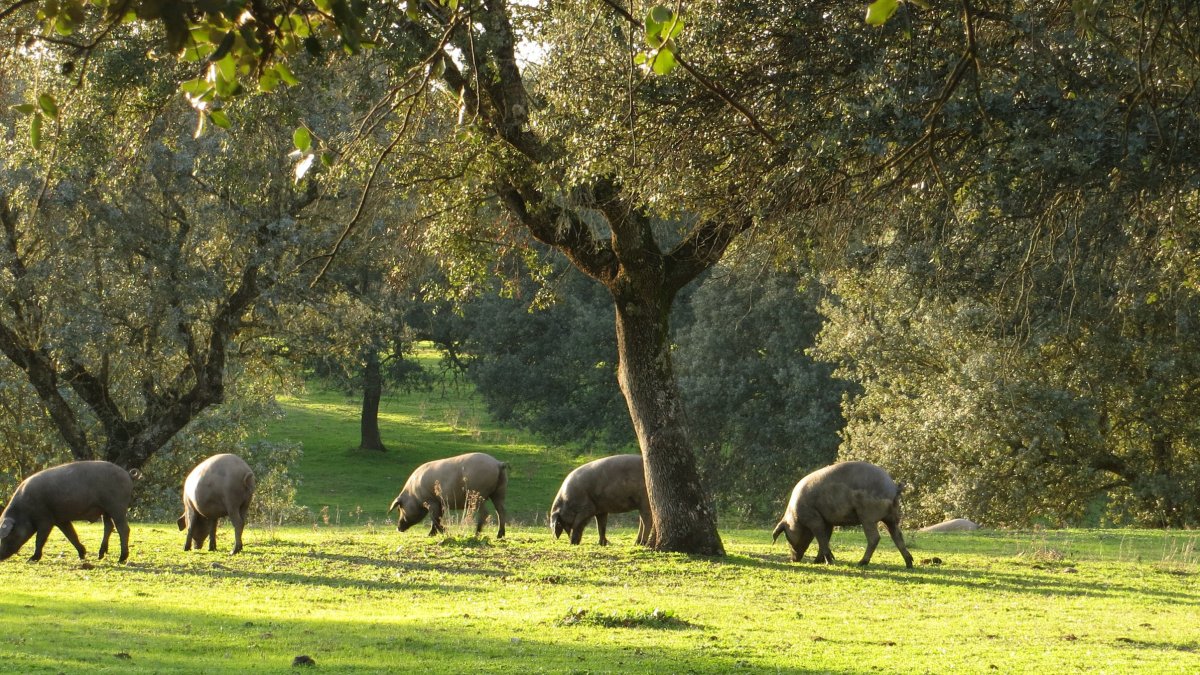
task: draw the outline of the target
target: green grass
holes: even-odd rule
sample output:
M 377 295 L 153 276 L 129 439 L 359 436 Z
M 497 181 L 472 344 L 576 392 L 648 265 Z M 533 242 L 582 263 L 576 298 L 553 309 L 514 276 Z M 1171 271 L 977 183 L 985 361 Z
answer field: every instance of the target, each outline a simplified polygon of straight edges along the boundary
M 583 461 L 492 425 L 467 395 L 443 396 L 441 391 L 389 398 L 382 413 L 388 453 L 358 451 L 358 401 L 320 390 L 283 402 L 287 415 L 269 434 L 304 442 L 299 500 L 316 514 L 308 526 L 247 530 L 243 554 L 228 556 L 232 534 L 223 526 L 217 552 L 182 552 L 183 536 L 172 524 L 134 523 L 130 563 L 76 559 L 64 538 L 55 530 L 42 563 L 26 564 L 31 545 L 0 568 L 0 671 L 27 673 L 306 672 L 291 665 L 295 656 L 309 655 L 322 673 L 667 673 L 686 672 L 885 673 L 1200 672 L 1200 533 L 1117 530 L 907 534 L 918 566 L 910 571 L 885 537 L 868 569 L 855 567 L 865 542 L 860 530 L 842 531 L 833 538 L 837 565 L 792 564 L 785 543 L 771 544 L 769 529 L 723 530 L 728 556 L 718 559 L 652 553 L 636 545 L 633 517 L 610 529 L 611 547 L 598 547 L 593 525 L 578 548 L 553 538 L 543 519 L 563 475 Z M 462 518 L 451 520 L 449 536 L 428 537 L 420 526 L 400 535 L 383 513 L 412 468 L 429 459 L 480 450 L 513 464 L 509 506 L 517 522 L 504 540 L 471 536 Z M 100 525 L 78 524 L 80 536 L 92 552 L 99 545 Z
M 315 389 L 300 397 L 284 397 L 279 400 L 286 416 L 269 427 L 268 436 L 273 439 L 300 441 L 304 448 L 298 471 L 303 478 L 295 501 L 310 508 L 322 524 L 355 524 L 378 523 L 387 520 L 386 511 L 412 471 L 423 462 L 470 452 L 484 452 L 510 464 L 507 507 L 510 522 L 543 522 L 561 481 L 572 468 L 599 455 L 572 456 L 561 449 L 548 448 L 525 435 L 493 424 L 480 403 L 466 388 L 437 387 L 432 391 L 387 396 L 381 404 L 380 423 L 386 452 L 358 450 L 360 401 L 333 391 Z
M 228 556 L 229 531 L 222 531 L 219 553 L 182 552 L 182 535 L 167 525 L 134 524 L 131 563 L 91 560 L 83 567 L 56 532 L 41 563 L 0 563 L 0 669 L 10 672 L 291 672 L 292 659 L 303 654 L 317 661 L 317 672 L 634 672 L 821 672 L 854 673 L 1032 672 L 1185 673 L 1200 670 L 1200 591 L 1196 533 L 1136 531 L 1074 531 L 913 535 L 918 566 L 909 571 L 885 540 L 866 571 L 850 563 L 862 553 L 862 533 L 847 530 L 834 536 L 835 565 L 789 564 L 784 544 L 772 545 L 767 529 L 724 532 L 729 555 L 722 560 L 652 553 L 635 546 L 633 528 L 618 529 L 609 548 L 555 541 L 544 527 L 517 526 L 505 540 L 469 537 L 460 530 L 445 538 L 364 526 L 251 529 L 243 555 Z M 100 527 L 81 527 L 84 543 L 94 550 Z

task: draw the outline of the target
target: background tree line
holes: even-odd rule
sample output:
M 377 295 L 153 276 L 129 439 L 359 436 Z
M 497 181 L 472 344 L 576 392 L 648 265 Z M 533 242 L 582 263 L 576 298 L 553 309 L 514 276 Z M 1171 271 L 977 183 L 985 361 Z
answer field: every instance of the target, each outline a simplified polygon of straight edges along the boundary
M 842 419 L 839 405 L 850 384 L 832 377 L 832 365 L 815 362 L 805 351 L 813 346 L 822 322 L 816 311 L 820 288 L 793 274 L 723 268 L 715 270 L 675 306 L 672 317 L 676 364 L 701 472 L 723 514 L 759 522 L 777 515 L 788 491 L 805 469 L 835 461 Z M 594 285 L 564 264 L 559 264 L 543 287 L 525 280 L 514 295 L 485 294 L 463 305 L 458 313 L 449 313 L 443 336 L 453 335 L 465 372 L 495 419 L 536 432 L 547 441 L 588 452 L 636 452 L 636 440 L 615 378 L 616 354 L 609 303 Z

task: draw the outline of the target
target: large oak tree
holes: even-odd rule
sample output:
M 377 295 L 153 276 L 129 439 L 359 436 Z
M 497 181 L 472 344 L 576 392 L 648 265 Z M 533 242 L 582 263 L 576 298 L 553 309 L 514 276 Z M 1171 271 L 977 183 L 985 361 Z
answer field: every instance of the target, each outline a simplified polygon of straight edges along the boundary
M 301 217 L 318 197 L 313 185 L 293 185 L 286 156 L 290 144 L 275 112 L 265 111 L 245 133 L 258 141 L 261 153 L 234 153 L 235 137 L 193 137 L 195 118 L 175 90 L 183 71 L 154 62 L 145 53 L 155 44 L 126 33 L 119 44 L 92 59 L 87 82 L 75 88 L 61 73 L 74 51 L 53 44 L 43 51 L 5 53 L 5 113 L 25 126 L 30 116 L 8 107 L 28 96 L 43 100 L 55 96 L 64 104 L 38 106 L 45 120 L 46 141 L 32 148 L 25 138 L 6 133 L 0 172 L 0 353 L 24 380 L 19 391 L 36 396 L 72 459 L 105 459 L 127 467 L 141 467 L 189 425 L 253 379 L 246 374 L 272 357 L 276 344 L 260 338 L 277 330 L 280 309 L 297 290 L 293 272 L 304 259 L 326 246 L 320 227 L 305 227 Z
M 494 208 L 490 239 L 531 237 L 559 251 L 609 291 L 615 307 L 620 382 L 646 462 L 657 535 L 654 549 L 722 554 L 714 509 L 699 479 L 672 365 L 667 318 L 677 292 L 720 259 L 733 241 L 755 223 L 752 192 L 760 187 L 754 176 L 773 140 L 737 95 L 691 66 L 665 39 L 676 37 L 683 23 L 658 9 L 657 44 L 646 49 L 641 22 L 619 3 L 558 3 L 529 8 L 503 2 L 410 2 L 404 11 L 392 3 L 295 2 L 171 3 L 135 0 L 128 2 L 69 3 L 52 11 L 19 1 L 2 11 L 8 23 L 44 21 L 89 56 L 107 49 L 105 41 L 120 21 L 143 19 L 162 27 L 166 49 L 201 67 L 200 76 L 182 85 L 207 123 L 228 127 L 232 101 L 246 85 L 270 89 L 295 78 L 282 56 L 304 52 L 315 56 L 331 47 L 332 35 L 350 52 L 372 42 L 395 88 L 362 122 L 363 136 L 388 123 L 396 140 L 379 157 L 378 169 L 400 143 L 422 143 L 436 161 L 407 179 L 451 184 L 443 190 Z M 675 60 L 694 74 L 668 82 L 648 80 L 634 62 L 635 51 L 657 64 Z M 523 67 L 517 49 L 535 35 L 546 52 L 543 69 Z M 295 140 L 309 164 L 326 147 L 314 146 L 307 131 Z M 443 110 L 459 117 L 455 129 L 419 122 Z M 665 216 L 677 225 L 655 229 Z M 479 209 L 463 221 L 480 221 Z M 400 170 L 388 177 L 405 180 Z

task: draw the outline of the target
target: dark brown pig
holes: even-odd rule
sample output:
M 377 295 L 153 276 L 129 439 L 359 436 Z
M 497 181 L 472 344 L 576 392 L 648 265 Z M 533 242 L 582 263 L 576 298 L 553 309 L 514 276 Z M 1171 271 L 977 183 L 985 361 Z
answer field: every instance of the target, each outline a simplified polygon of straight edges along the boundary
M 207 537 L 210 551 L 216 551 L 216 534 L 220 518 L 227 516 L 233 526 L 235 541 L 232 554 L 238 554 L 242 549 L 242 535 L 256 483 L 255 476 L 246 462 L 238 456 L 230 454 L 219 454 L 208 458 L 196 466 L 186 479 L 183 490 L 184 514 L 176 521 L 180 530 L 188 530 L 184 550 L 190 550 L 194 544 L 199 551 Z
M 505 499 L 508 481 L 508 465 L 484 453 L 470 453 L 422 464 L 411 475 L 388 510 L 399 509 L 397 528 L 402 532 L 423 520 L 428 513 L 431 517 L 430 536 L 443 531 L 442 517 L 445 509 L 460 510 L 472 505 L 470 495 L 475 495 L 476 535 L 481 531 L 487 515 L 485 501 L 490 499 L 497 512 L 499 527 L 497 538 L 504 538 L 506 520 Z
M 880 539 L 878 523 L 883 521 L 909 569 L 913 566 L 913 559 L 905 545 L 899 525 L 901 489 L 882 468 L 866 462 L 843 462 L 820 469 L 804 477 L 794 488 L 786 513 L 773 532 L 773 541 L 784 532 L 792 549 L 792 561 L 799 562 L 815 536 L 818 543 L 818 552 L 815 562 L 834 562 L 829 545 L 833 526 L 862 525 L 868 542 L 865 554 L 858 564 L 864 566 L 869 563 Z
M 569 535 L 572 546 L 579 544 L 585 527 L 592 516 L 596 518 L 600 545 L 607 545 L 606 530 L 608 513 L 639 512 L 638 545 L 647 543 L 651 533 L 652 521 L 646 489 L 642 457 L 638 455 L 617 455 L 596 460 L 578 467 L 566 477 L 553 503 L 550 514 L 551 527 L 557 539 L 565 530 Z
M 28 540 L 36 534 L 35 551 L 29 562 L 41 560 L 45 543 L 53 527 L 58 527 L 77 551 L 81 560 L 85 557 L 85 549 L 79 540 L 71 521 L 84 520 L 93 522 L 103 517 L 104 528 L 102 541 L 97 557 L 102 558 L 106 555 L 110 536 L 114 527 L 118 532 L 121 546 L 120 563 L 128 559 L 129 526 L 126 515 L 132 497 L 133 479 L 131 472 L 107 461 L 77 461 L 53 467 L 36 473 L 24 480 L 17 488 L 0 518 L 0 560 L 5 560 L 17 553 Z

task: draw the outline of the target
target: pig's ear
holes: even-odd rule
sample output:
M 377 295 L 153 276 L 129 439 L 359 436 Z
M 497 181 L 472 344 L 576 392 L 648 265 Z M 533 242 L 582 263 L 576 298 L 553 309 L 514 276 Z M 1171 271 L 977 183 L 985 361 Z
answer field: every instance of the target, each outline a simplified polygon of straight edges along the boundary
M 13 529 L 15 522 L 13 518 L 5 518 L 0 524 L 0 538 L 6 537 Z
M 187 525 L 186 524 L 186 515 L 181 515 L 177 521 L 178 529 L 181 531 L 185 529 Z

